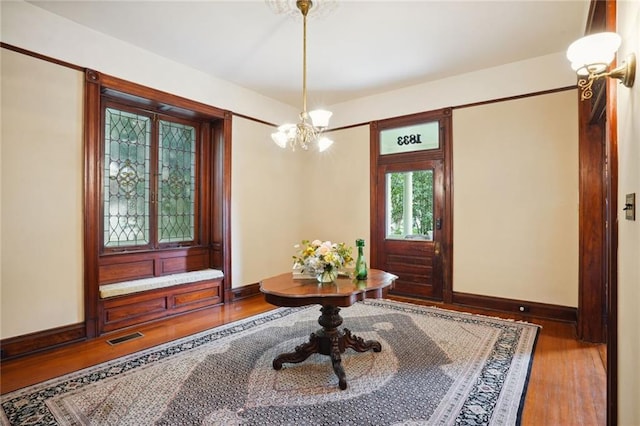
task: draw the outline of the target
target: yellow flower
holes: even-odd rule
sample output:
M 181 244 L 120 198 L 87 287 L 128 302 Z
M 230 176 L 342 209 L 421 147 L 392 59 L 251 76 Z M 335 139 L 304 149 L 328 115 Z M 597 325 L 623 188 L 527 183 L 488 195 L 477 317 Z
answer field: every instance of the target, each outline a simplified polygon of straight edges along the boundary
M 308 240 L 303 240 L 301 245 L 294 246 L 298 251 L 297 255 L 293 257 L 294 263 L 294 267 L 299 267 L 303 272 L 318 273 L 330 269 L 339 269 L 353 262 L 351 254 L 352 248 L 347 246 L 343 243 L 336 244 L 329 241 L 314 240 L 311 242 Z

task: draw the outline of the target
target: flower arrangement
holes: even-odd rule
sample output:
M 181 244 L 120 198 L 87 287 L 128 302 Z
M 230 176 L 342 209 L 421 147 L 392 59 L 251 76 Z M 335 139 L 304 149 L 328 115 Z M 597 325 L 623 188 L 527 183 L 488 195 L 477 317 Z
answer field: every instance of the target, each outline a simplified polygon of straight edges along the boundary
M 299 268 L 301 272 L 318 275 L 318 280 L 325 282 L 333 281 L 337 276 L 338 270 L 352 263 L 354 258 L 351 256 L 352 248 L 345 245 L 345 243 L 334 243 L 327 241 L 313 240 L 315 241 L 303 240 L 301 243 L 294 246 L 298 250 L 298 254 L 293 256 L 294 264 L 294 268 Z

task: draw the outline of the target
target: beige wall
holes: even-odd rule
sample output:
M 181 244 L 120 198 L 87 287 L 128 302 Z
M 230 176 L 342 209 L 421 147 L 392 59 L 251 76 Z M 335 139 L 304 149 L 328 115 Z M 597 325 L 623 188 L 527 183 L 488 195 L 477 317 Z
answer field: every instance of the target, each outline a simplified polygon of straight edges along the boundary
M 618 390 L 619 408 L 618 419 L 621 426 L 640 425 L 640 311 L 638 307 L 640 303 L 640 213 L 636 209 L 636 221 L 624 220 L 624 214 L 619 209 L 618 249 L 619 262 L 618 269 L 618 304 L 619 308 L 618 323 Z M 630 89 L 619 85 L 617 91 L 619 162 L 618 204 L 620 209 L 624 206 L 626 193 L 636 193 L 636 203 L 640 202 L 640 80 L 637 68 L 635 85 Z M 623 38 L 623 43 L 618 53 L 618 61 L 623 60 L 629 52 L 634 52 L 640 59 L 640 1 L 618 1 L 618 32 Z
M 301 200 L 304 170 L 303 163 L 298 155 L 287 150 L 282 150 L 273 143 L 270 136 L 275 128 L 239 117 L 233 117 L 232 156 L 232 285 L 236 287 L 255 283 L 263 278 L 288 271 L 291 267 L 291 257 L 294 253 L 293 246 L 302 235 L 300 220 L 304 204 Z
M 369 126 L 364 126 L 332 132 L 328 135 L 335 141 L 331 149 L 320 154 L 316 151 L 297 151 L 283 150 L 271 142 L 270 135 L 274 128 L 234 116 L 233 135 L 232 193 L 232 260 L 233 288 L 255 283 L 266 277 L 288 271 L 292 266 L 292 257 L 296 252 L 294 246 L 304 239 L 320 239 L 346 243 L 354 247 L 356 238 L 369 239 Z
M 411 114 L 420 111 L 429 111 L 452 106 L 472 104 L 494 99 L 500 99 L 575 85 L 575 74 L 570 67 L 566 67 L 566 55 L 563 51 L 552 54 L 459 75 L 452 76 L 370 96 L 356 99 L 331 106 L 333 113 L 332 126 L 343 126 Z
M 83 321 L 83 287 L 82 192 L 83 174 L 82 135 L 83 73 L 3 49 L 1 48 L 2 121 L 1 196 L 2 200 L 1 219 L 1 290 L 2 294 L 1 315 L 2 320 L 0 338 L 6 338 Z
M 575 90 L 453 110 L 453 198 L 454 224 L 453 291 L 577 307 L 578 271 L 578 188 L 577 111 Z
M 2 42 L 83 67 L 91 68 L 100 72 L 220 108 L 226 109 L 271 122 L 283 122 L 299 115 L 298 109 L 172 60 L 88 28 L 21 0 L 0 1 L 0 36 Z
M 365 256 L 369 253 L 370 241 L 369 140 L 369 126 L 365 125 L 329 133 L 328 136 L 335 141 L 330 149 L 322 153 L 308 152 L 304 154 L 305 165 L 302 177 L 302 198 L 304 202 L 304 212 L 300 217 L 304 234 L 300 235 L 301 239 L 319 239 L 345 243 L 355 249 L 355 240 L 359 238 L 365 239 Z

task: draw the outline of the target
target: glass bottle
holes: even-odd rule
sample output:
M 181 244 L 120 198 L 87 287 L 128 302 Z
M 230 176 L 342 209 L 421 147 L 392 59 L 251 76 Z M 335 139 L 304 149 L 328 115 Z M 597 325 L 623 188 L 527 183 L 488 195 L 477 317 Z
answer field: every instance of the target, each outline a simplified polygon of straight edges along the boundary
M 358 254 L 357 259 L 355 264 L 354 275 L 355 279 L 359 280 L 363 280 L 367 278 L 367 266 L 365 257 L 364 252 L 364 244 L 365 244 L 363 239 L 356 239 L 356 246 L 358 250 Z

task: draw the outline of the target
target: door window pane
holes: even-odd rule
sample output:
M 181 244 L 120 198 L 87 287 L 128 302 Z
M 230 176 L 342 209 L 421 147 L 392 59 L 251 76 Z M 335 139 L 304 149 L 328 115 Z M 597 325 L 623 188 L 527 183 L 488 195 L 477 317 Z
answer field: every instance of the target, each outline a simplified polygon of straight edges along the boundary
M 410 239 L 433 240 L 433 170 L 421 170 L 417 171 L 386 173 L 386 239 Z
M 104 247 L 117 247 L 149 244 L 150 152 L 151 121 L 149 117 L 109 108 L 105 112 L 105 146 L 103 179 L 104 191 Z
M 194 239 L 195 161 L 196 129 L 191 126 L 160 120 L 159 153 L 158 210 L 159 222 L 159 243 L 190 241 Z

